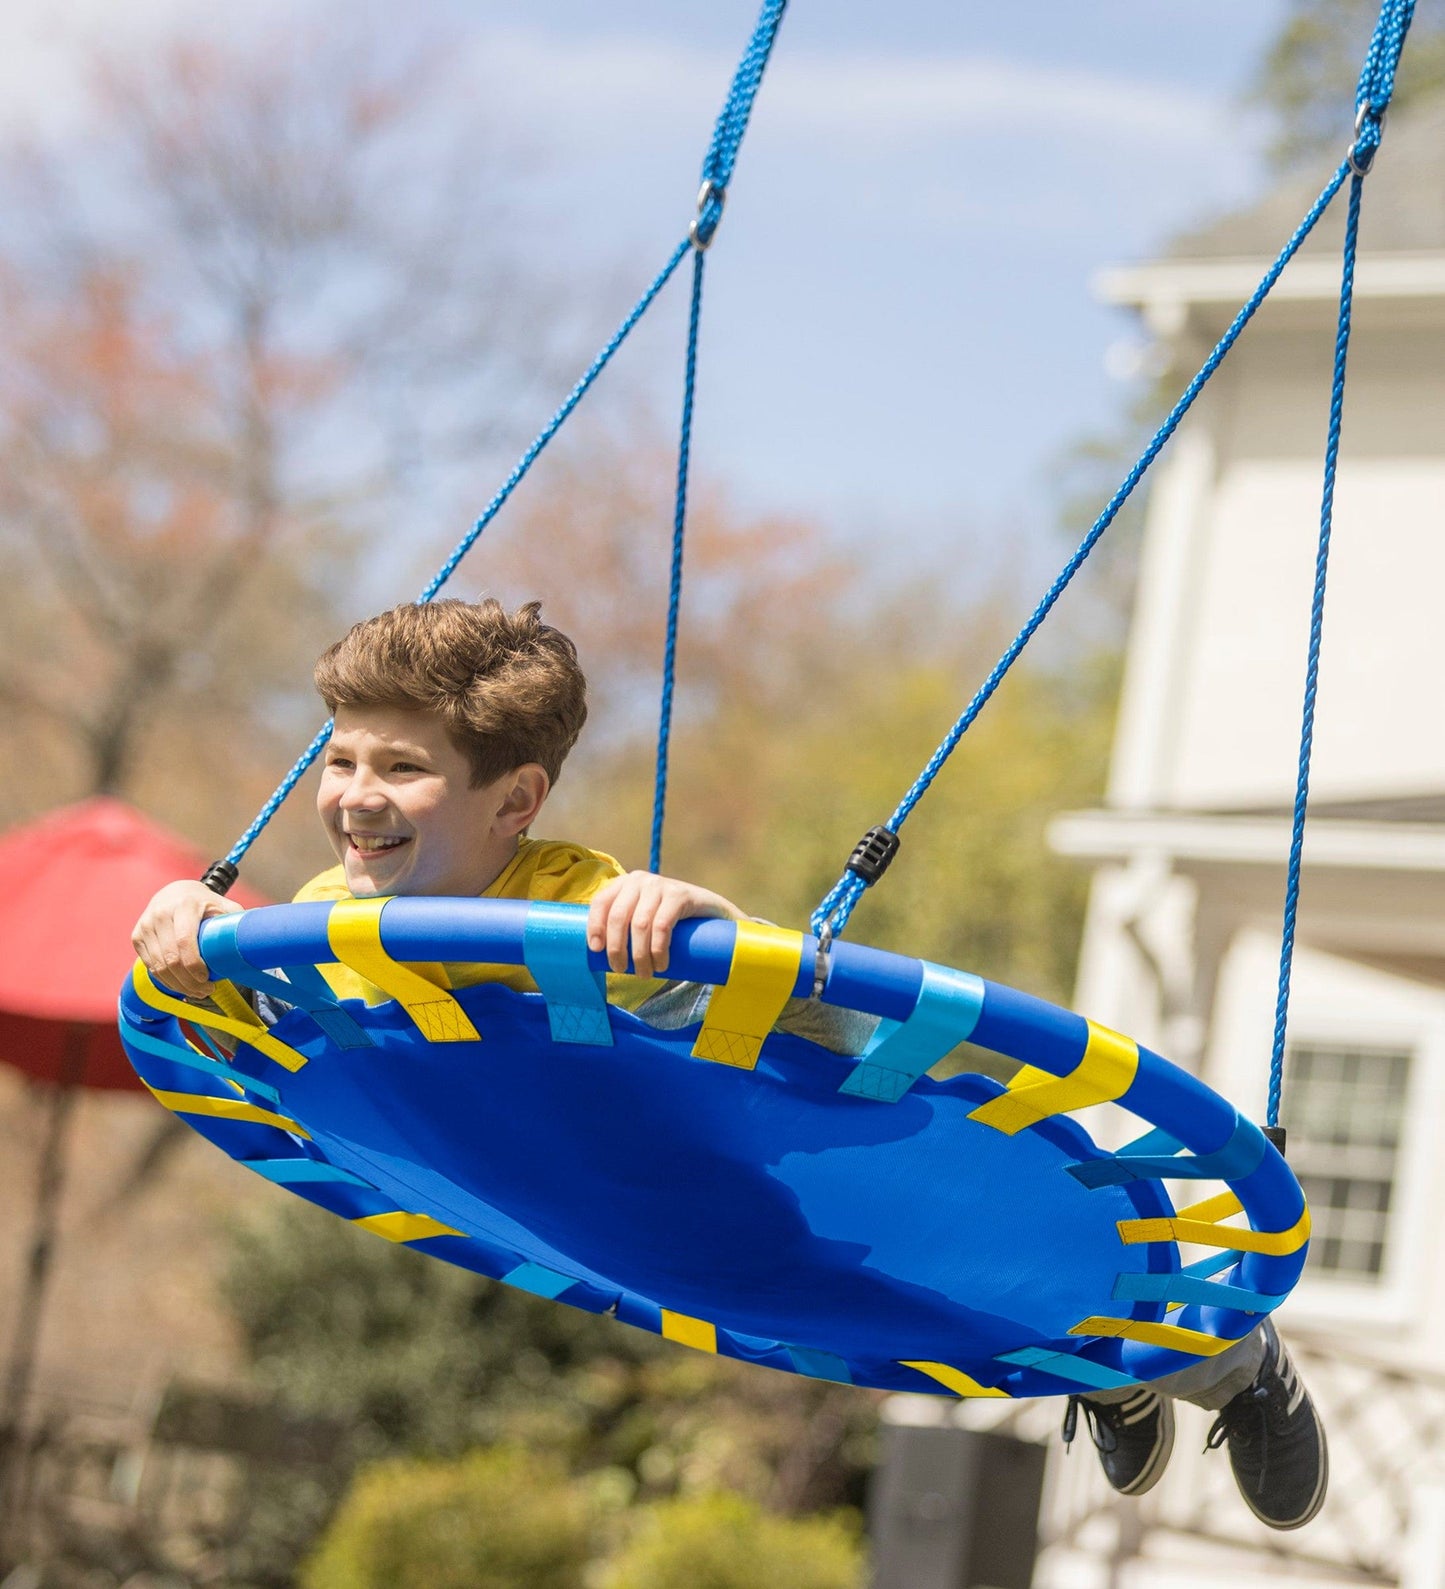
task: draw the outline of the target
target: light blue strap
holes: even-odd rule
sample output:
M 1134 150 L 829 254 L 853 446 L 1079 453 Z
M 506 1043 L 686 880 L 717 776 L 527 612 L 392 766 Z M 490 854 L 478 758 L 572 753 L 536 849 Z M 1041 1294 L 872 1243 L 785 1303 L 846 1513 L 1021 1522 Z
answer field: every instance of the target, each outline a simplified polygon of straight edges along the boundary
M 1127 1148 L 1117 1156 L 1071 1164 L 1066 1169 L 1082 1184 L 1091 1188 L 1122 1184 L 1132 1180 L 1163 1179 L 1235 1181 L 1251 1174 L 1263 1159 L 1266 1141 L 1258 1127 L 1241 1116 L 1236 1118 L 1234 1130 L 1226 1143 L 1212 1153 L 1180 1156 L 1154 1156 L 1147 1154 L 1132 1154 Z
M 844 1094 L 890 1102 L 900 1100 L 917 1079 L 974 1032 L 983 1006 L 985 983 L 977 976 L 923 961 L 922 980 L 916 1004 L 904 1022 L 884 1020 L 879 1025 L 857 1064 L 838 1090 Z
M 1284 1296 L 1272 1296 L 1181 1272 L 1172 1274 L 1128 1272 L 1117 1277 L 1112 1297 L 1117 1301 L 1189 1304 L 1234 1309 L 1253 1314 L 1268 1314 L 1284 1300 Z
M 214 918 L 207 930 L 206 959 L 213 976 L 254 988 L 286 1003 L 304 1009 L 336 1046 L 350 1049 L 374 1046 L 371 1038 L 341 1006 L 320 972 L 313 964 L 286 968 L 285 979 L 253 966 L 238 949 L 237 934 L 241 918 L 240 913 Z
M 350 1173 L 325 1161 L 302 1157 L 238 1161 L 245 1167 L 273 1182 L 283 1185 L 324 1182 L 341 1183 L 369 1188 L 369 1183 Z
M 528 1261 L 503 1276 L 504 1283 L 548 1299 L 555 1299 L 571 1287 L 579 1283 L 577 1279 Z
M 1180 1272 L 1184 1274 L 1206 1277 L 1214 1275 L 1237 1264 L 1242 1256 L 1241 1251 L 1228 1251 L 1209 1255 L 1204 1258 L 1184 1266 Z
M 558 1043 L 612 1046 L 613 1038 L 608 1017 L 604 975 L 591 969 L 587 959 L 586 912 L 575 906 L 536 901 L 529 907 L 524 926 L 524 963 L 546 1001 L 552 1038 Z
M 246 1075 L 231 1064 L 219 1060 L 209 1059 L 186 1046 L 157 1038 L 126 1019 L 121 1020 L 126 1045 L 232 1083 L 279 1106 L 279 1095 L 273 1088 Z
M 853 1383 L 851 1373 L 845 1361 L 837 1355 L 822 1351 L 788 1346 L 787 1350 L 795 1372 L 813 1378 L 845 1384 Z
M 1184 1144 L 1162 1129 L 1156 1127 L 1117 1150 L 1119 1157 L 1169 1156 L 1184 1151 Z
M 1109 1390 L 1129 1388 L 1141 1382 L 1131 1376 L 1096 1363 L 1089 1359 L 1074 1354 L 1057 1352 L 1046 1348 L 1030 1347 L 997 1355 L 996 1361 L 1031 1368 L 1064 1380 L 1094 1389 Z

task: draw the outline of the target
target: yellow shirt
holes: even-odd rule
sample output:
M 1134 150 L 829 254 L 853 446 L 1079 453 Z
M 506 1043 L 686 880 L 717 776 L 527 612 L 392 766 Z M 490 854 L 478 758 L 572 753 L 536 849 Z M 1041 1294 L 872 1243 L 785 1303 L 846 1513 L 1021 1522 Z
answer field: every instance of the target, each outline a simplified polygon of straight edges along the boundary
M 521 838 L 514 857 L 480 897 L 587 903 L 607 883 L 624 874 L 624 869 L 614 857 L 566 842 Z M 537 991 L 535 982 L 523 967 L 466 963 L 412 965 L 419 974 L 447 989 L 494 982 L 521 992 Z M 388 996 L 346 965 L 334 964 L 319 968 L 338 998 L 362 998 L 369 1004 L 380 1003 Z M 295 902 L 329 902 L 352 897 L 345 883 L 343 868 L 339 864 L 309 881 L 295 894 Z M 623 975 L 608 975 L 609 998 L 626 1008 L 635 1008 L 664 985 L 649 979 Z

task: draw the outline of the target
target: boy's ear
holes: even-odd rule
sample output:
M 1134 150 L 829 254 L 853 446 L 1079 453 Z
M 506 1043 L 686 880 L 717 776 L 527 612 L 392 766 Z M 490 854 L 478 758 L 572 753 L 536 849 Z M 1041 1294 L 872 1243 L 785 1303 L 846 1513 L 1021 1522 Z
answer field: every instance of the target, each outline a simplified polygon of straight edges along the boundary
M 524 832 L 536 818 L 550 791 L 550 778 L 541 764 L 529 763 L 521 766 L 514 771 L 511 784 L 497 814 L 497 825 L 508 837 Z

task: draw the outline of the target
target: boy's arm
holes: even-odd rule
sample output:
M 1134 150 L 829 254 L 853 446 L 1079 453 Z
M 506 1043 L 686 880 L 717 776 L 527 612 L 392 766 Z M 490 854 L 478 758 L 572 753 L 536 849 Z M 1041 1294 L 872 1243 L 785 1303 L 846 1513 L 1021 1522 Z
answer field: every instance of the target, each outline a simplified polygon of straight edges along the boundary
M 205 998 L 214 987 L 198 949 L 199 926 L 208 917 L 240 911 L 242 906 L 216 893 L 197 880 L 182 880 L 166 885 L 153 896 L 133 930 L 132 946 L 152 976 L 167 988 L 187 998 Z
M 616 972 L 627 972 L 630 945 L 633 969 L 640 976 L 660 975 L 668 969 L 672 932 L 679 921 L 691 918 L 749 919 L 746 913 L 718 894 L 692 884 L 636 870 L 606 884 L 590 901 L 587 929 L 589 948 L 607 951 L 609 965 Z

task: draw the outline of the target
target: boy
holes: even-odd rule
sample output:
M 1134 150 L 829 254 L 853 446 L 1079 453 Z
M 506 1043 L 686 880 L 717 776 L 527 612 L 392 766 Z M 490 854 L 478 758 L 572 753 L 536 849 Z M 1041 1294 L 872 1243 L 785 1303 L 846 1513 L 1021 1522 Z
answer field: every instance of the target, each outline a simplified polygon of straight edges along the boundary
M 639 979 L 666 971 L 673 927 L 686 916 L 742 919 L 743 913 L 717 893 L 675 880 L 623 869 L 610 855 L 527 836 L 586 719 L 586 685 L 571 640 L 541 621 L 537 602 L 509 616 L 494 599 L 475 605 L 453 600 L 399 607 L 352 627 L 317 663 L 316 684 L 335 720 L 318 787 L 317 811 L 339 865 L 306 883 L 297 901 L 393 894 L 487 896 L 589 903 L 589 947 L 606 950 L 613 971 L 626 972 L 629 943 Z M 179 881 L 159 891 L 140 918 L 132 938 L 138 955 L 161 982 L 186 997 L 204 998 L 212 989 L 196 945 L 201 921 L 240 908 L 196 881 Z M 336 976 L 340 996 L 362 996 L 366 987 L 344 970 Z M 618 992 L 625 1005 L 656 991 L 641 981 Z M 524 973 L 496 974 L 488 978 L 530 987 Z
M 667 969 L 673 929 L 688 917 L 746 918 L 719 894 L 681 881 L 623 869 L 601 852 L 527 836 L 586 718 L 585 682 L 571 641 L 541 621 L 537 602 L 510 615 L 490 600 L 401 606 L 355 626 L 317 662 L 316 684 L 335 720 L 317 793 L 317 810 L 339 864 L 302 887 L 298 901 L 403 894 L 528 898 L 589 904 L 588 938 L 616 973 L 637 970 L 613 986 L 612 997 L 656 1026 L 679 1027 L 699 1018 L 707 990 L 644 980 Z M 1171 1397 L 1179 1396 L 1220 1412 L 1209 1444 L 1228 1443 L 1235 1475 L 1250 1509 L 1274 1528 L 1297 1528 L 1316 1513 L 1323 1499 L 1327 1468 L 1320 1421 L 1268 1321 L 1241 1342 L 1153 1385 L 1070 1400 L 1065 1436 L 1070 1439 L 1082 1403 L 1107 1478 L 1123 1494 L 1142 1494 L 1161 1476 L 1174 1439 Z M 162 888 L 144 912 L 133 934 L 136 952 L 159 981 L 187 997 L 204 999 L 212 989 L 196 943 L 202 920 L 241 908 L 192 880 Z M 866 1018 L 806 1000 L 793 1000 L 779 1025 L 843 1053 L 861 1052 L 873 1024 Z M 531 988 L 523 969 L 446 967 L 452 986 L 485 979 Z M 383 997 L 345 966 L 325 970 L 340 997 Z

